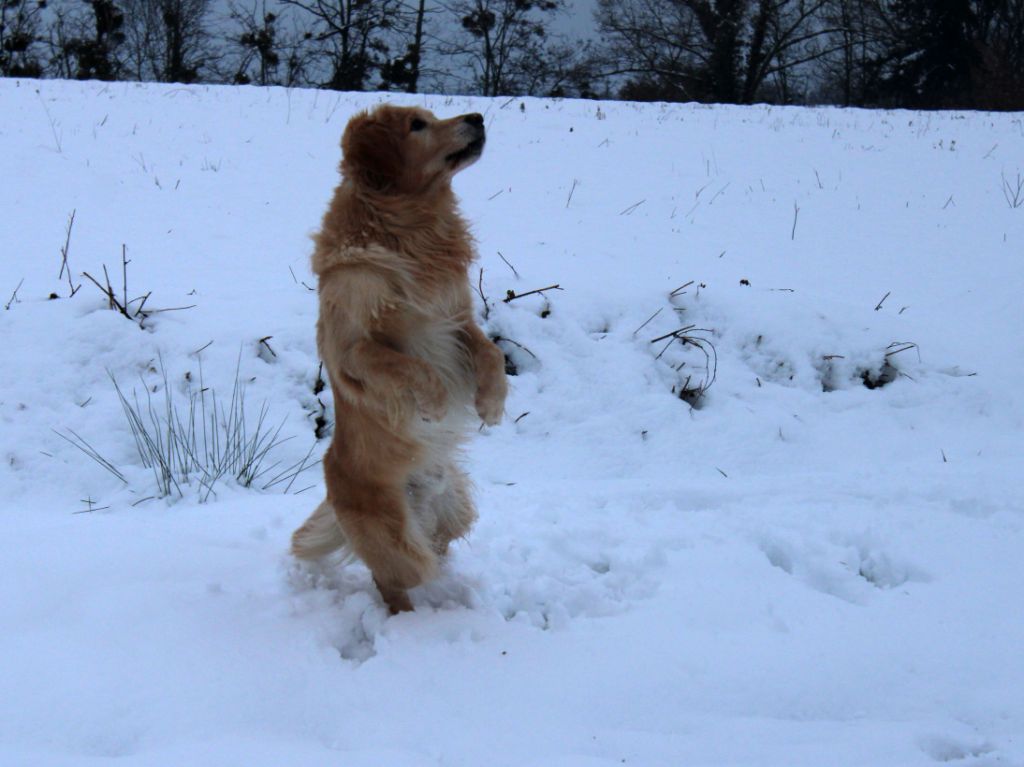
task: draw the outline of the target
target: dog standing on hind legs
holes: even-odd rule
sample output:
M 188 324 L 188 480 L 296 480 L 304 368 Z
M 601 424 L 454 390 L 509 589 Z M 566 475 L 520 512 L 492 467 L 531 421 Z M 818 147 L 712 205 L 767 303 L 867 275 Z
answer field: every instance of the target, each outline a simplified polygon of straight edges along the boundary
M 459 449 L 479 419 L 492 426 L 501 420 L 507 388 L 503 355 L 474 322 L 468 268 L 474 257 L 473 243 L 451 188 L 452 177 L 480 157 L 486 139 L 482 115 L 472 113 L 441 121 L 425 110 L 384 105 L 352 117 L 342 137 L 342 177 L 314 240 L 313 270 L 319 278 L 318 349 L 332 387 L 336 419 L 332 442 L 323 460 L 328 496 L 292 537 L 292 554 L 303 559 L 318 559 L 346 545 L 366 563 L 383 598 L 392 613 L 412 609 L 407 590 L 433 578 L 451 540 L 466 535 L 476 516 L 467 477 L 458 465 Z

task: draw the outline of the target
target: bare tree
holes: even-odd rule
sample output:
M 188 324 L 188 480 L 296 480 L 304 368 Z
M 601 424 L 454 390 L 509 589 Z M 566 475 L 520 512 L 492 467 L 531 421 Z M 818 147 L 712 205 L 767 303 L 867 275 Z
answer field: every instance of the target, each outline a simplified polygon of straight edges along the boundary
M 403 54 L 382 62 L 380 69 L 381 77 L 380 87 L 387 90 L 396 89 L 411 93 L 418 92 L 425 57 L 427 36 L 426 27 L 427 14 L 432 11 L 427 8 L 425 0 L 416 0 L 414 5 L 402 6 L 401 12 L 396 18 L 395 30 L 405 41 L 405 49 Z
M 50 57 L 48 74 L 70 79 L 92 79 L 109 81 L 120 79 L 122 68 L 118 50 L 125 40 L 123 29 L 124 13 L 112 0 L 86 0 L 80 3 L 63 3 L 56 10 L 49 32 Z
M 210 0 L 125 0 L 125 64 L 136 80 L 190 83 L 202 81 L 204 68 L 211 69 L 218 56 L 213 44 L 214 40 L 209 24 Z
M 283 4 L 295 8 L 305 16 L 303 23 L 308 24 L 309 32 L 306 51 L 311 60 L 312 76 L 322 87 L 337 90 L 364 90 L 371 85 L 372 78 L 389 59 L 388 54 L 402 20 L 404 8 L 400 0 L 280 0 Z
M 229 65 L 232 70 L 231 81 L 236 84 L 251 84 L 265 85 L 278 84 L 277 75 L 281 62 L 281 45 L 278 32 L 279 14 L 268 11 L 265 0 L 261 5 L 244 6 L 235 2 L 229 3 L 228 10 L 227 29 L 224 42 L 228 49 L 230 61 Z
M 818 60 L 815 100 L 847 106 L 862 105 L 877 88 L 878 70 L 877 62 L 881 60 L 889 32 L 889 24 L 882 4 L 873 0 L 829 0 L 823 11 L 825 22 L 831 30 L 829 52 Z
M 828 0 L 599 0 L 596 16 L 599 28 L 607 40 L 606 74 L 630 77 L 625 91 L 663 98 L 736 103 L 750 103 L 765 96 L 766 81 L 776 80 L 776 92 L 785 96 L 789 80 L 796 71 L 828 52 L 830 30 L 821 13 Z
M 441 43 L 440 51 L 455 63 L 455 71 L 448 72 L 463 83 L 471 92 L 486 96 L 530 94 L 551 52 L 546 25 L 549 16 L 564 10 L 560 0 L 455 0 L 445 8 L 459 27 L 450 26 L 456 32 Z M 461 76 L 459 67 L 469 75 Z
M 607 92 L 600 96 L 595 80 L 596 65 L 589 42 L 581 41 L 549 40 L 536 55 L 522 60 L 518 78 L 522 93 L 537 96 L 591 98 L 608 97 Z
M 40 30 L 41 13 L 46 7 L 46 0 L 0 0 L 0 76 L 23 77 L 38 77 L 42 75 L 43 70 L 40 58 L 42 40 Z
M 835 44 L 834 52 L 820 61 L 820 99 L 849 105 L 966 108 L 1017 109 L 1024 107 L 1024 0 L 829 0 L 827 13 Z
M 977 96 L 978 105 L 987 109 L 1024 110 L 1024 0 L 991 0 L 985 3 L 979 15 L 980 44 L 983 74 L 980 79 Z

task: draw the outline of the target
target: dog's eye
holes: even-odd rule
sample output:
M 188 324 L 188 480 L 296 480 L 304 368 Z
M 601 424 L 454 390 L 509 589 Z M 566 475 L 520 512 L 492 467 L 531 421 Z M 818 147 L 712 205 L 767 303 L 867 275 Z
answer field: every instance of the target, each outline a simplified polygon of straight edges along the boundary
M 414 118 L 411 123 L 410 130 L 414 132 L 422 130 L 428 126 L 425 121 L 418 118 Z

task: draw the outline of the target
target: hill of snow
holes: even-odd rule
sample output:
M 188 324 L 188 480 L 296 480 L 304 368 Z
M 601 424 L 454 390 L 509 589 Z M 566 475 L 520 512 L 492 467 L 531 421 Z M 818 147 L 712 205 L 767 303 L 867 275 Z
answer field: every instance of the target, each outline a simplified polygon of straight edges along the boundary
M 286 557 L 288 536 L 324 494 L 318 466 L 264 489 L 272 478 L 326 448 L 313 434 L 330 392 L 318 392 L 309 240 L 337 180 L 338 138 L 349 115 L 382 99 L 377 94 L 0 80 L 0 301 L 0 562 L 0 765 L 344 765 L 348 767 L 570 767 L 740 765 L 1024 765 L 1024 396 L 1024 187 L 1024 122 L 1022 116 L 396 96 L 444 115 L 484 112 L 490 138 L 483 160 L 455 181 L 480 245 L 479 312 L 516 369 L 504 424 L 481 431 L 468 450 L 481 518 L 438 582 L 413 592 L 416 612 L 389 618 L 363 566 L 300 568 Z M 284 425 L 254 490 L 225 481 L 160 498 L 151 470 L 143 467 L 111 377 L 141 408 L 206 388 L 228 402 L 237 372 L 252 419 L 265 401 L 268 426 Z M 105 280 L 124 301 L 150 294 L 145 328 L 123 317 L 82 273 Z M 79 435 L 124 476 L 121 481 L 62 438 Z M 506 302 L 504 297 L 558 284 L 558 288 Z

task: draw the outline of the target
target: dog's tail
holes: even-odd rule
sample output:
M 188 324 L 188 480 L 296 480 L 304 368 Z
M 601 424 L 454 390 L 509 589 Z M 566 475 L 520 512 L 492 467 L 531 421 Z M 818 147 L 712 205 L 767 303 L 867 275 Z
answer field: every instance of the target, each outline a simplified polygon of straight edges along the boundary
M 350 549 L 347 539 L 339 524 L 334 509 L 326 498 L 319 505 L 309 518 L 293 533 L 291 541 L 291 554 L 297 558 L 307 560 L 318 560 L 339 549 Z

